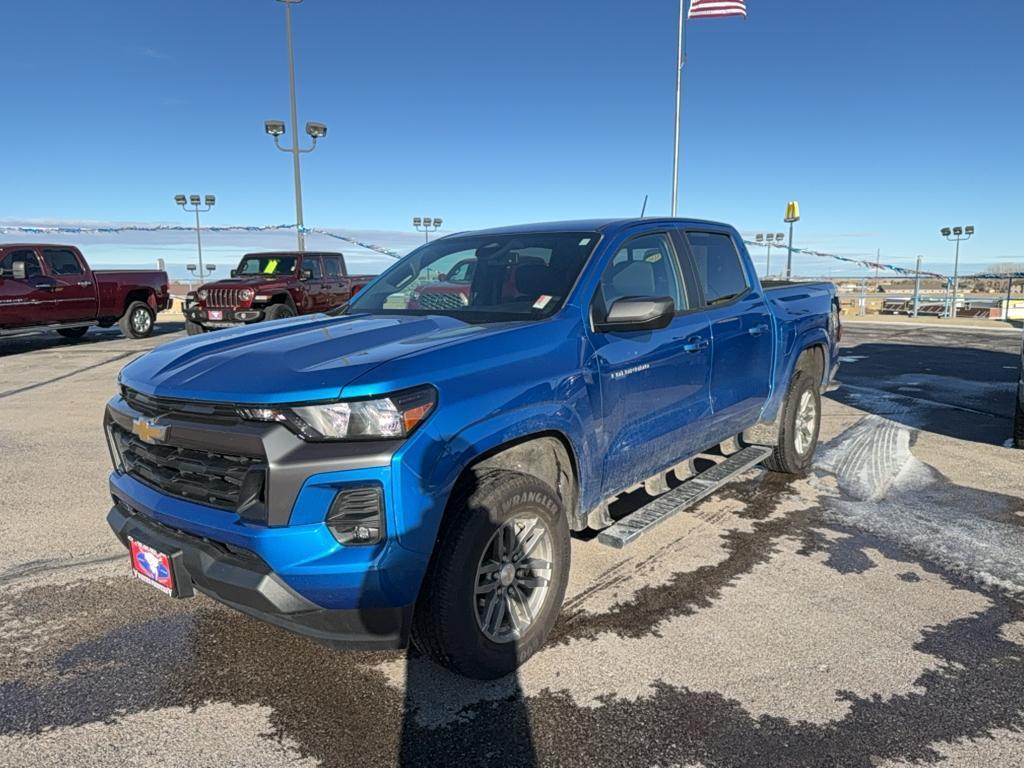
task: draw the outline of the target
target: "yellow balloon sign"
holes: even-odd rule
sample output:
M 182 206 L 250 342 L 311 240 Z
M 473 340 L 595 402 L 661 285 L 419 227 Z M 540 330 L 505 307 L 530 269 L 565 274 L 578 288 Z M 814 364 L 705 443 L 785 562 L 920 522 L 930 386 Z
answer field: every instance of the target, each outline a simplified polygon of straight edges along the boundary
M 784 220 L 787 223 L 795 222 L 800 220 L 799 205 L 798 201 L 790 201 L 787 205 L 786 214 Z

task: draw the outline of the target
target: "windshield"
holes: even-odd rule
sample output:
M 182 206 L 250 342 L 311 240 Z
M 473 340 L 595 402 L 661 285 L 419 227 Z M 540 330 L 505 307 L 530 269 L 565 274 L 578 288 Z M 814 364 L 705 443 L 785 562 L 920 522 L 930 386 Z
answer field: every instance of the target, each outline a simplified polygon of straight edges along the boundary
M 496 235 L 469 235 L 441 239 L 415 250 L 384 273 L 379 280 L 356 296 L 344 311 L 392 314 L 441 314 L 455 316 L 470 323 L 522 319 L 539 319 L 550 316 L 562 305 L 599 238 L 595 232 L 570 233 L 520 233 Z
M 280 275 L 291 275 L 295 274 L 296 256 L 268 254 L 262 255 L 247 255 L 242 259 L 235 273 L 240 276 L 248 276 L 265 275 L 269 276 Z

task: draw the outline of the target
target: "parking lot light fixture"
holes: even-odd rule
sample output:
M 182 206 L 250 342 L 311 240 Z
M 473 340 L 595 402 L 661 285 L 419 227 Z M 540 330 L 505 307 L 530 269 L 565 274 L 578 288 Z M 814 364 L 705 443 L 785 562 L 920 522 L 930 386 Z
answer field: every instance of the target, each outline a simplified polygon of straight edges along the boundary
M 317 140 L 327 135 L 327 124 L 316 122 L 306 122 L 305 131 L 312 139 L 311 147 L 302 148 L 299 143 L 296 98 L 294 58 L 291 13 L 291 6 L 302 2 L 302 0 L 277 0 L 285 5 L 286 32 L 288 60 L 290 100 L 290 118 L 293 136 L 292 147 L 281 146 L 280 138 L 286 131 L 285 122 L 277 120 L 265 121 L 265 131 L 273 137 L 277 149 L 292 154 L 295 197 L 297 245 L 300 252 L 305 251 L 305 234 L 301 185 L 300 154 L 311 152 L 317 147 Z
M 205 208 L 200 204 L 203 199 L 200 195 L 196 194 L 189 195 L 186 202 L 186 196 L 182 194 L 174 195 L 175 203 L 187 212 L 194 212 L 196 219 L 196 228 L 198 260 L 198 271 L 201 280 L 204 273 L 201 240 L 200 213 L 208 212 L 216 204 L 216 199 L 214 195 L 205 195 Z
M 436 218 L 427 216 L 421 217 L 413 217 L 412 221 L 415 229 L 425 233 L 425 242 L 429 242 L 429 233 L 439 229 L 443 222 L 442 218 Z
M 975 234 L 975 227 L 971 225 L 965 227 L 959 226 L 951 228 L 945 227 L 940 230 L 941 235 L 950 241 L 956 243 L 955 252 L 954 272 L 952 282 L 952 292 L 951 305 L 947 307 L 946 318 L 956 318 L 956 307 L 958 291 L 958 270 L 960 243 L 962 241 L 968 240 Z

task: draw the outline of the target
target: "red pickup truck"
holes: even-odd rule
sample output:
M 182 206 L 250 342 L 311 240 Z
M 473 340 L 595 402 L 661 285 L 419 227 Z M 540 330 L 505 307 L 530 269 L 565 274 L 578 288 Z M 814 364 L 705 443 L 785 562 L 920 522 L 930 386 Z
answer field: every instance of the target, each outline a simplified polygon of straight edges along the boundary
M 171 307 L 167 273 L 159 270 L 92 270 L 80 251 L 74 246 L 46 244 L 0 244 L 0 337 L 41 329 L 53 330 L 67 338 L 75 339 L 83 337 L 90 326 L 110 327 L 116 322 L 126 337 L 141 338 L 151 335 L 157 312 Z
M 342 253 L 283 251 L 245 254 L 228 279 L 205 284 L 187 296 L 185 312 L 187 333 L 193 335 L 216 329 L 327 311 L 343 304 L 372 279 L 374 275 L 350 275 Z

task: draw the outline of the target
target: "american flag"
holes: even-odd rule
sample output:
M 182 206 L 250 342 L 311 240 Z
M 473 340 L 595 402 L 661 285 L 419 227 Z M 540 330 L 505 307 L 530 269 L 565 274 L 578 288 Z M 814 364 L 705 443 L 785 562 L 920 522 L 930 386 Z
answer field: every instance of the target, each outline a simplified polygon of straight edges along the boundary
M 745 0 L 692 0 L 688 15 L 689 19 L 734 16 L 746 16 Z

